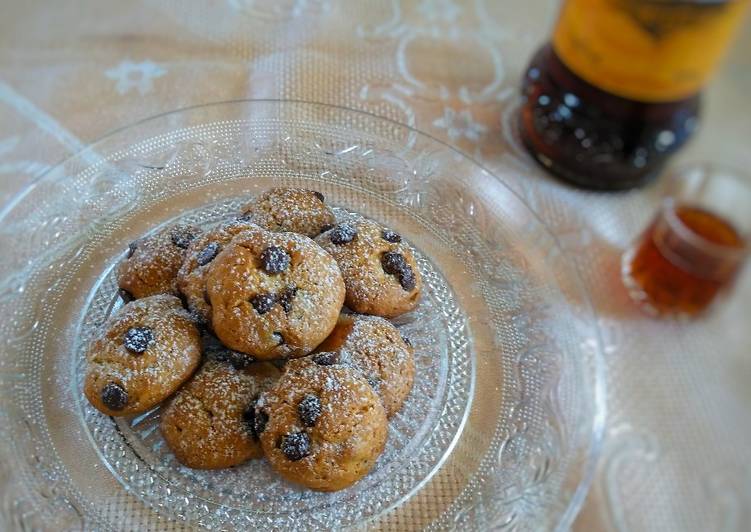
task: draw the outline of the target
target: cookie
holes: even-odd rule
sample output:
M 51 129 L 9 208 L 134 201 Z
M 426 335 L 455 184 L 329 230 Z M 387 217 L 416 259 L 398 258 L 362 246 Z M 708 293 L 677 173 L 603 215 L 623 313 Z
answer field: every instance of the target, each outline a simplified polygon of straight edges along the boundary
M 268 230 L 278 232 L 292 232 L 302 234 L 312 238 L 319 235 L 323 230 L 335 225 L 335 217 L 333 213 L 324 202 L 324 197 L 320 192 L 301 188 L 280 188 L 270 189 L 257 196 L 242 208 L 241 220 L 248 221 Z
M 403 241 L 401 235 L 371 220 L 360 218 L 341 223 L 317 237 L 316 242 L 335 258 L 341 271 L 346 287 L 346 306 L 359 313 L 376 315 L 386 317 L 395 317 L 415 308 L 419 300 L 422 284 L 422 279 L 410 246 Z
M 241 368 L 236 367 L 231 361 L 214 360 L 208 360 L 191 380 L 177 392 L 164 409 L 161 415 L 160 430 L 167 444 L 179 462 L 188 467 L 196 469 L 218 469 L 238 465 L 250 459 L 262 457 L 262 450 L 255 432 L 255 404 L 260 393 L 271 388 L 279 377 L 279 370 L 270 363 L 253 363 Z
M 202 232 L 197 227 L 186 225 L 175 225 L 165 229 L 154 235 L 137 240 L 130 244 L 126 258 L 119 264 L 117 272 L 118 285 L 126 299 L 131 298 L 140 298 L 158 294 L 178 295 L 177 275 L 190 244 Z
M 336 363 L 348 364 L 358 369 L 381 398 L 388 418 L 393 416 L 401 407 L 411 390 L 414 381 L 415 367 L 412 346 L 405 341 L 395 326 L 381 317 L 373 316 L 342 314 L 331 334 L 316 350 L 324 352 L 337 352 Z
M 222 249 L 239 233 L 256 226 L 248 222 L 233 221 L 221 225 L 195 238 L 188 247 L 184 261 L 177 275 L 177 282 L 178 288 L 184 297 L 188 308 L 198 324 L 211 328 L 211 306 L 206 289 L 206 279 L 210 265 Z
M 322 366 L 306 358 L 289 362 L 283 375 L 276 386 L 259 398 L 255 410 L 256 428 L 265 454 L 273 468 L 287 480 L 321 491 L 336 491 L 352 485 L 371 470 L 385 446 L 388 430 L 386 415 L 378 396 L 362 376 L 354 369 L 345 365 Z
M 261 360 L 303 356 L 311 351 L 326 338 L 335 325 L 344 299 L 345 287 L 335 260 L 307 237 L 291 233 L 273 233 L 257 227 L 238 234 L 213 261 L 207 277 L 207 289 L 212 309 L 212 323 L 215 334 L 230 349 L 250 354 Z
M 84 385 L 84 393 L 91 404 L 103 413 L 113 416 L 133 415 L 149 410 L 168 397 L 193 374 L 201 358 L 201 343 L 198 331 L 183 308 L 179 299 L 170 295 L 157 295 L 140 299 L 127 304 L 106 323 L 100 335 L 92 341 L 87 353 L 88 369 Z

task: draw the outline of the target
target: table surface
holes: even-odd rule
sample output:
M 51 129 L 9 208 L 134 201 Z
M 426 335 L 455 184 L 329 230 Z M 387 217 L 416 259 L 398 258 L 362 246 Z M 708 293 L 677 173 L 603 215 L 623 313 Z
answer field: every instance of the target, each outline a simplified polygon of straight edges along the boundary
M 518 82 L 531 52 L 548 36 L 558 4 L 551 0 L 385 0 L 380 2 L 320 0 L 230 0 L 188 3 L 176 0 L 4 2 L 0 19 L 0 204 L 48 168 L 108 131 L 155 114 L 200 103 L 245 98 L 277 98 L 319 101 L 364 110 L 414 126 L 448 142 L 477 159 L 512 186 L 550 224 L 589 282 L 604 338 L 608 389 L 608 418 L 603 451 L 595 482 L 574 528 L 580 530 L 743 530 L 751 520 L 751 335 L 747 322 L 751 303 L 751 274 L 747 271 L 730 302 L 701 322 L 682 324 L 653 321 L 638 313 L 618 286 L 618 256 L 655 210 L 662 184 L 618 195 L 583 192 L 558 183 L 535 166 L 512 135 L 508 121 L 518 106 Z M 741 168 L 750 168 L 751 110 L 751 24 L 748 19 L 733 52 L 706 95 L 703 128 L 678 159 L 731 161 Z

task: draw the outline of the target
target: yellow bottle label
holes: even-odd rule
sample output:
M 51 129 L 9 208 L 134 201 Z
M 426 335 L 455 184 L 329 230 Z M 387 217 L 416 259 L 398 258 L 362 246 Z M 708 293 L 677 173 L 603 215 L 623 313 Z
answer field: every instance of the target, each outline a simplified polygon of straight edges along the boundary
M 559 58 L 576 74 L 596 87 L 622 97 L 644 102 L 663 102 L 679 100 L 697 93 L 712 75 L 741 22 L 751 0 L 729 0 L 722 2 L 706 0 L 565 0 L 553 38 L 553 47 Z

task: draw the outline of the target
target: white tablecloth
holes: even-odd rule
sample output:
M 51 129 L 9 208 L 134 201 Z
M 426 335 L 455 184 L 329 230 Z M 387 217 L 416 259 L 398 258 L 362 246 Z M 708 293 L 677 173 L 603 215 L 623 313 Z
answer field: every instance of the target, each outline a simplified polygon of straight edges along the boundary
M 686 325 L 655 322 L 640 315 L 629 302 L 619 282 L 618 263 L 620 252 L 654 212 L 661 185 L 621 194 L 595 194 L 568 188 L 544 174 L 518 146 L 509 124 L 518 103 L 518 82 L 531 52 L 548 36 L 557 6 L 553 0 L 393 0 L 381 2 L 320 0 L 219 0 L 191 3 L 174 0 L 7 2 L 0 9 L 0 203 L 63 158 L 106 132 L 154 114 L 201 103 L 242 98 L 280 98 L 318 101 L 366 110 L 416 127 L 451 143 L 480 161 L 515 188 L 549 223 L 581 269 L 591 289 L 604 336 L 608 386 L 608 419 L 602 458 L 592 490 L 575 527 L 584 530 L 743 530 L 751 524 L 751 326 L 751 275 L 747 273 L 731 301 L 709 319 Z M 707 94 L 703 129 L 679 158 L 728 161 L 750 169 L 751 25 L 747 24 L 733 55 Z

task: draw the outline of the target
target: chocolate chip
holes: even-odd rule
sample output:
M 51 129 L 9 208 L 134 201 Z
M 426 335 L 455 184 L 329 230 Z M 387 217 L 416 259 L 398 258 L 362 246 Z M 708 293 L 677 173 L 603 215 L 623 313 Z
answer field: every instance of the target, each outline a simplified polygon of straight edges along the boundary
M 255 412 L 253 426 L 253 431 L 258 438 L 264 431 L 268 422 L 269 418 L 268 414 L 265 410 L 255 407 Z
M 222 346 L 213 345 L 209 345 L 204 347 L 204 354 L 209 358 L 218 362 L 229 362 L 229 355 L 230 351 Z
M 201 340 L 204 352 L 209 355 L 210 355 L 216 352 L 226 350 L 226 349 L 216 337 L 212 334 L 208 332 L 204 332 L 201 336 Z
M 126 304 L 134 300 L 135 299 L 133 295 L 131 293 L 124 289 L 120 288 L 119 290 L 118 288 L 118 294 L 122 301 Z
M 275 331 L 277 332 L 273 332 L 272 336 L 276 339 L 277 343 L 277 345 L 283 345 L 285 342 L 284 338 L 281 332 Z
M 312 360 L 317 364 L 323 366 L 328 366 L 336 364 L 338 360 L 338 356 L 337 353 L 331 352 L 324 352 L 313 355 Z
M 328 231 L 334 227 L 334 225 L 332 224 L 324 224 L 321 228 L 320 233 L 324 233 L 324 232 Z
M 260 258 L 263 270 L 270 274 L 276 274 L 285 271 L 289 266 L 291 262 L 291 258 L 287 251 L 280 247 L 276 246 L 270 246 L 261 253 Z
M 242 417 L 244 423 L 247 429 L 255 439 L 258 439 L 264 431 L 269 418 L 265 410 L 258 408 L 259 397 L 255 396 L 247 409 L 243 412 Z
M 416 285 L 416 280 L 414 272 L 401 253 L 388 251 L 384 253 L 381 258 L 382 268 L 387 274 L 396 275 L 403 289 L 407 291 L 413 290 Z
M 292 302 L 296 295 L 297 291 L 297 286 L 291 285 L 285 288 L 283 292 L 280 293 L 278 297 L 278 301 L 281 305 L 285 313 L 290 313 L 291 309 Z
M 276 303 L 276 299 L 274 295 L 270 294 L 257 294 L 250 299 L 250 303 L 259 315 L 262 315 L 266 313 L 271 310 Z
M 389 251 L 382 254 L 381 259 L 382 268 L 387 274 L 396 275 L 400 274 L 408 265 L 404 257 L 401 253 Z
M 182 249 L 187 249 L 192 241 L 199 235 L 198 231 L 194 228 L 182 226 L 179 226 L 172 229 L 170 237 L 173 244 Z
M 310 438 L 306 432 L 295 432 L 283 436 L 279 446 L 283 454 L 291 461 L 298 461 L 304 458 L 310 454 Z
M 152 329 L 145 327 L 133 327 L 128 330 L 124 336 L 123 343 L 126 349 L 133 354 L 142 354 L 147 350 L 150 344 L 154 342 L 155 338 Z
M 402 287 L 405 291 L 409 291 L 413 290 L 416 286 L 416 279 L 414 273 L 412 269 L 409 265 L 406 265 L 405 269 L 400 272 L 398 277 Z
M 207 329 L 208 325 L 208 319 L 201 313 L 193 309 L 188 311 L 189 318 L 195 325 L 195 326 L 202 330 Z
M 322 202 L 326 201 L 324 196 L 321 192 L 313 190 L 314 191 L 310 191 Z
M 132 241 L 128 246 L 128 250 L 126 256 L 128 259 L 132 257 L 136 250 L 138 246 L 138 242 L 136 241 Z
M 289 360 L 287 356 L 287 358 L 280 358 L 273 360 L 268 361 L 272 364 L 278 369 L 283 372 L 285 368 L 285 367 Z
M 101 399 L 103 404 L 109 409 L 115 411 L 121 410 L 126 406 L 128 399 L 128 395 L 124 388 L 117 384 L 112 382 L 110 382 L 104 386 L 101 392 Z
M 204 266 L 214 260 L 221 250 L 221 245 L 216 242 L 210 242 L 198 255 L 196 260 L 199 266 Z
M 412 343 L 410 339 L 406 336 L 402 335 L 402 339 L 407 346 L 412 347 Z
M 355 239 L 357 235 L 357 231 L 356 227 L 348 223 L 342 223 L 331 230 L 330 235 L 331 242 L 337 245 L 343 245 L 348 243 Z
M 242 419 L 247 431 L 256 439 L 259 438 L 255 432 L 255 405 L 251 404 L 242 414 Z
M 229 363 L 237 370 L 241 370 L 246 368 L 257 360 L 254 357 L 250 355 L 228 349 L 223 346 L 210 346 L 203 351 L 212 359 L 218 362 L 225 362 Z
M 230 363 L 232 364 L 235 369 L 240 370 L 244 369 L 251 365 L 256 360 L 253 356 L 243 353 L 232 351 L 232 355 L 230 359 Z
M 368 384 L 373 388 L 377 390 L 379 388 L 380 384 L 380 378 L 374 374 L 370 374 L 369 376 L 368 374 L 367 380 Z
M 313 427 L 320 416 L 322 411 L 322 408 L 320 400 L 315 394 L 306 394 L 298 404 L 297 408 L 299 416 L 303 424 L 307 427 Z
M 255 362 L 255 358 L 248 354 L 242 353 L 235 351 L 229 351 L 229 355 L 228 360 L 231 364 L 236 370 L 241 370 L 246 368 L 254 362 Z
M 401 235 L 390 229 L 386 229 L 382 231 L 381 235 L 383 239 L 391 243 L 398 243 L 402 241 Z

